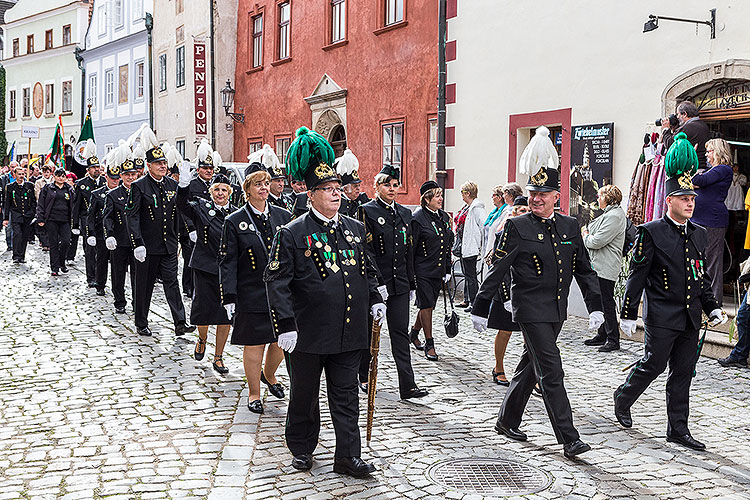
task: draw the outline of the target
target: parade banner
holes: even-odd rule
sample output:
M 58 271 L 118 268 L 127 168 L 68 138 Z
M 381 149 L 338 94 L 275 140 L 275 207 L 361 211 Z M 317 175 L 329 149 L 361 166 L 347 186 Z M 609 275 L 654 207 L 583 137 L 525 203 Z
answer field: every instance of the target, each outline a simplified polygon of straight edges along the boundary
M 195 118 L 195 127 L 196 135 L 207 135 L 207 126 L 206 83 L 206 68 L 205 45 L 203 42 L 194 42 L 194 96 Z
M 613 158 L 614 123 L 604 123 L 600 124 L 573 126 L 571 136 L 570 202 L 570 215 L 576 218 L 581 226 L 587 225 L 594 218 L 602 212 L 598 207 L 597 194 L 599 188 L 612 182 Z

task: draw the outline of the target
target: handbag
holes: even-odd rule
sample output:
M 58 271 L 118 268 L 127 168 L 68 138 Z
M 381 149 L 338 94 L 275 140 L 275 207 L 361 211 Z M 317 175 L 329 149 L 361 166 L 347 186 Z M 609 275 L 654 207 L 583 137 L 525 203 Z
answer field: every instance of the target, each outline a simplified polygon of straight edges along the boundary
M 451 295 L 450 300 L 451 307 L 450 314 L 448 313 L 446 296 L 449 295 L 449 291 L 443 282 L 444 302 L 445 313 L 444 320 L 444 325 L 447 338 L 453 338 L 458 335 L 459 319 L 457 314 L 454 309 L 453 298 Z

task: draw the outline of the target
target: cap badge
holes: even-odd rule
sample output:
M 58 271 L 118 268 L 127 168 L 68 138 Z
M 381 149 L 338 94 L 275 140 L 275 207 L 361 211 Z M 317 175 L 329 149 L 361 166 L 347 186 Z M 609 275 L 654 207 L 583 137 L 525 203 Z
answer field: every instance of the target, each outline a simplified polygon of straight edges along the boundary
M 678 177 L 678 184 L 679 184 L 681 188 L 686 189 L 692 190 L 694 187 L 692 183 L 692 180 L 689 174 L 690 173 L 684 172 L 683 174 Z
M 547 180 L 548 180 L 548 176 L 545 168 L 541 168 L 539 172 L 530 178 L 531 183 L 536 186 L 544 186 Z
M 319 179 L 323 179 L 335 176 L 333 171 L 330 166 L 325 163 L 321 162 L 315 169 L 314 173 Z

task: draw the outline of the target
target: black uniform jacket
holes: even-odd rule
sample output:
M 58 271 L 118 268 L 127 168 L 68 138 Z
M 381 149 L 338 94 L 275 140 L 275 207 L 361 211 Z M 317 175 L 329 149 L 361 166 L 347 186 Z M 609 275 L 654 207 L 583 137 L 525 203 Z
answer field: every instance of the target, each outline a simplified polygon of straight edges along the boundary
M 299 217 L 305 213 L 307 213 L 309 209 L 308 204 L 308 197 L 306 192 L 302 192 L 295 195 L 292 211 L 293 218 Z
M 341 200 L 341 205 L 338 212 L 351 217 L 359 218 L 359 208 L 370 201 L 365 193 L 361 193 L 355 200 L 349 200 L 346 196 L 342 195 Z
M 3 220 L 10 220 L 11 215 L 14 222 L 20 222 L 29 223 L 35 217 L 37 204 L 34 187 L 33 183 L 26 181 L 21 184 L 15 181 L 5 186 L 5 193 L 3 209 Z
M 551 231 L 542 219 L 532 214 L 527 214 L 507 220 L 494 256 L 496 260 L 480 288 L 472 308 L 472 314 L 487 318 L 490 305 L 508 270 L 511 274 L 511 295 L 513 320 L 518 323 L 548 322 L 557 323 L 566 320 L 570 284 L 574 276 L 582 292 L 588 312 L 602 311 L 602 304 L 597 275 L 592 269 L 587 251 L 583 243 L 577 221 L 572 217 L 556 214 L 549 220 Z
M 276 197 L 270 193 L 267 200 L 269 204 L 276 206 L 285 210 L 290 211 L 292 207 L 292 205 L 288 203 L 288 198 L 286 198 L 282 192 L 282 196 Z
M 37 204 L 37 221 L 46 223 L 51 213 L 54 204 L 56 192 L 58 190 L 63 190 L 68 194 L 67 198 L 71 217 L 71 226 L 75 227 L 73 218 L 74 214 L 74 189 L 67 184 L 65 184 L 59 189 L 54 182 L 45 185 L 41 190 Z
M 92 235 L 99 240 L 105 240 L 105 236 L 103 224 L 103 216 L 107 192 L 109 192 L 109 189 L 106 185 L 97 189 L 92 192 L 88 211 L 86 219 L 87 227 L 87 235 L 91 236 Z
M 228 216 L 224 222 L 219 249 L 218 260 L 221 293 L 223 304 L 236 303 L 236 312 L 268 313 L 268 300 L 266 294 L 266 288 L 263 282 L 263 273 L 268 261 L 268 249 L 261 233 L 255 225 L 249 212 L 250 208 L 245 205 Z M 269 222 L 275 233 L 291 220 L 291 213 L 269 203 Z
M 125 214 L 126 204 L 129 196 L 129 192 L 122 184 L 108 192 L 105 197 L 105 204 L 102 221 L 105 235 L 105 239 L 109 237 L 115 237 L 118 247 L 130 248 L 134 246 L 127 228 Z
M 107 184 L 106 181 L 101 175 L 95 180 L 87 175 L 75 183 L 75 188 L 74 212 L 73 217 L 76 223 L 81 219 L 85 218 L 89 212 L 89 208 L 93 191 Z
M 410 210 L 394 202 L 395 211 L 391 211 L 389 207 L 378 198 L 363 205 L 360 209 L 359 218 L 365 224 L 367 248 L 375 262 L 379 272 L 378 277 L 379 285 L 385 284 L 390 295 L 405 293 L 416 288 L 416 279 L 414 271 L 414 261 L 411 224 L 412 220 L 412 214 Z
M 646 296 L 643 309 L 643 316 L 645 325 L 675 330 L 698 329 L 701 324 L 701 309 L 708 314 L 719 306 L 714 297 L 711 288 L 711 280 L 706 271 L 705 247 L 707 242 L 707 232 L 704 228 L 689 221 L 685 232 L 665 215 L 663 218 L 638 226 L 638 235 L 631 259 L 621 318 L 637 320 L 640 299 L 645 288 Z
M 228 205 L 226 211 L 217 208 L 211 200 L 200 198 L 190 198 L 189 187 L 179 187 L 177 193 L 177 201 L 178 207 L 185 219 L 191 222 L 197 233 L 197 239 L 189 263 L 189 267 L 213 274 L 219 275 L 219 267 L 217 261 L 225 218 L 237 209 L 233 205 Z
M 340 214 L 335 229 L 318 218 L 310 211 L 280 229 L 274 240 L 270 260 L 264 275 L 273 328 L 276 334 L 297 330 L 298 334 L 297 351 L 315 354 L 332 354 L 368 348 L 368 317 L 371 305 L 384 302 L 377 290 L 377 271 L 365 248 L 365 229 L 360 222 Z
M 126 222 L 134 247 L 145 246 L 148 254 L 159 255 L 177 254 L 178 239 L 177 235 L 178 229 L 177 204 L 176 198 L 177 182 L 168 176 L 163 177 L 161 182 L 157 182 L 149 173 L 132 183 L 126 208 Z
M 434 213 L 427 209 L 420 208 L 413 214 L 412 223 L 412 229 L 414 260 L 414 268 L 416 276 L 427 278 L 442 278 L 451 272 L 451 251 L 453 240 L 453 235 L 448 214 L 442 210 Z

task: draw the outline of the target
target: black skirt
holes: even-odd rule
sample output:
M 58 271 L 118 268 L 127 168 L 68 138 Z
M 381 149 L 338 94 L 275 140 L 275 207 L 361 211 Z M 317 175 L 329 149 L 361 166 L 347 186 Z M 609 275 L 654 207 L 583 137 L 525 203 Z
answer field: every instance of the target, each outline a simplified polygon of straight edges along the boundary
M 519 325 L 512 320 L 512 314 L 506 310 L 502 301 L 498 300 L 492 300 L 488 318 L 488 328 L 507 331 L 521 331 Z
M 194 286 L 192 300 L 190 316 L 191 325 L 226 325 L 231 324 L 221 301 L 218 275 L 195 269 L 192 269 Z
M 425 278 L 417 276 L 416 281 L 416 302 L 418 309 L 427 309 L 434 308 L 443 284 L 443 278 Z
M 231 344 L 247 346 L 263 345 L 276 342 L 276 338 L 271 325 L 270 314 L 266 313 L 238 312 L 234 318 L 234 325 L 231 338 Z

